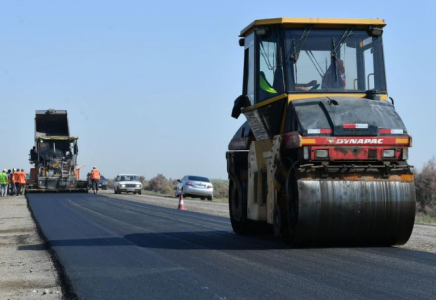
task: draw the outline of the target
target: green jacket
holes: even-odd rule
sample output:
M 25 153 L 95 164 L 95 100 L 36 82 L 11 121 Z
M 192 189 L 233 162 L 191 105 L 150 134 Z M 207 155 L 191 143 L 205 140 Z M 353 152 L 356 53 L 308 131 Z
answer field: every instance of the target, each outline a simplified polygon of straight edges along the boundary
M 0 184 L 8 184 L 7 175 L 7 174 L 3 172 L 1 173 L 0 174 Z

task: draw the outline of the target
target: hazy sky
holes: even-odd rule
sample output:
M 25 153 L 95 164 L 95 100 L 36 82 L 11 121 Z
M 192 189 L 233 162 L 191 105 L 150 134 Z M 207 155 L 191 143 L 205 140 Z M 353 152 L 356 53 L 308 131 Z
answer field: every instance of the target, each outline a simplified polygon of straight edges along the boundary
M 0 168 L 22 167 L 29 170 L 28 153 L 34 142 L 34 110 L 54 108 L 68 110 L 71 134 L 79 136 L 79 164 L 85 164 L 88 171 L 95 164 L 106 177 L 113 177 L 119 172 L 132 172 L 151 178 L 160 172 L 168 177 L 179 178 L 187 174 L 203 175 L 213 178 L 227 178 L 225 155 L 229 141 L 244 119 L 234 120 L 230 115 L 234 99 L 241 94 L 243 51 L 238 45 L 238 36 L 241 29 L 256 19 L 279 17 L 383 18 L 387 23 L 384 34 L 385 55 L 389 95 L 395 99 L 395 106 L 413 137 L 414 145 L 410 152 L 410 163 L 418 167 L 436 154 L 436 98 L 431 91 L 436 85 L 436 42 L 433 23 L 435 6 L 434 1 L 327 1 L 323 0 L 299 1 L 109 1 L 52 1 L 22 0 L 0 2 L 0 118 L 1 122 L 0 157 Z

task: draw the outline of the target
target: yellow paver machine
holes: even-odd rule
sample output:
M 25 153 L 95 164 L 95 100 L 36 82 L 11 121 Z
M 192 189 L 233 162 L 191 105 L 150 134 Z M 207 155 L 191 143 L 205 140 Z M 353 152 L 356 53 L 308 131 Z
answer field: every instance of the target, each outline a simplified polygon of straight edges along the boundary
M 70 136 L 67 111 L 50 109 L 51 110 L 37 110 L 35 114 L 35 142 L 34 146 L 30 151 L 30 163 L 34 165 L 30 172 L 30 179 L 27 187 L 26 192 L 88 192 L 88 181 L 79 179 L 79 169 L 77 165 L 78 147 L 77 143 L 78 137 Z
M 231 223 L 235 233 L 242 234 L 252 231 L 260 223 L 272 224 L 276 235 L 281 235 L 285 243 L 293 246 L 334 245 L 399 245 L 407 242 L 413 229 L 415 210 L 415 191 L 412 167 L 407 163 L 408 149 L 412 144 L 410 135 L 394 107 L 394 100 L 387 95 L 382 38 L 385 22 L 379 19 L 312 19 L 278 18 L 255 21 L 241 31 L 240 45 L 244 50 L 243 94 L 235 100 L 232 116 L 237 119 L 242 112 L 247 120 L 235 134 L 226 153 L 228 173 L 230 178 L 229 201 Z

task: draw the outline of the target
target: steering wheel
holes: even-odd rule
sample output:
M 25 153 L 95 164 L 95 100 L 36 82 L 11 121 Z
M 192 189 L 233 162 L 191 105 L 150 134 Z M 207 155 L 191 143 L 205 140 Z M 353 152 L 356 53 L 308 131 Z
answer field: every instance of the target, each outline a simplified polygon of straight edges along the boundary
M 317 90 L 320 86 L 320 84 L 318 84 L 314 85 L 311 89 L 310 87 L 309 91 Z

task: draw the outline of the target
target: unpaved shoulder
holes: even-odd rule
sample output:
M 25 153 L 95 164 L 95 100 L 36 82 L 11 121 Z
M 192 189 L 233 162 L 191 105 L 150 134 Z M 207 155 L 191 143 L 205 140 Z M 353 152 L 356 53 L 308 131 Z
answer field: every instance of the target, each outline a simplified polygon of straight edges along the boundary
M 431 225 L 415 224 L 412 234 L 408 242 L 401 248 L 406 248 L 416 250 L 434 253 L 436 253 L 436 226 Z
M 0 299 L 62 299 L 61 289 L 58 283 L 57 273 L 42 240 L 39 237 L 34 222 L 28 209 L 25 197 L 21 196 L 15 197 L 10 196 L 6 197 L 0 197 Z

